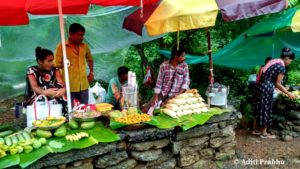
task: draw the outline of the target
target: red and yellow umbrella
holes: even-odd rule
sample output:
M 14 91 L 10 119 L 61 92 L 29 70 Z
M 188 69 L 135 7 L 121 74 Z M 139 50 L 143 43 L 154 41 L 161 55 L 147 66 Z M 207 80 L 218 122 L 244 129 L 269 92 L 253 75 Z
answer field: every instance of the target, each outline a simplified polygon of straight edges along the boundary
M 233 0 L 161 0 L 159 4 L 145 5 L 143 10 L 144 14 L 142 18 L 140 15 L 140 9 L 125 18 L 123 26 L 126 29 L 141 35 L 143 27 L 145 27 L 149 35 L 152 36 L 170 32 L 174 32 L 182 30 L 186 30 L 209 27 L 214 26 L 219 9 L 220 10 L 225 21 L 231 21 L 243 19 L 266 14 L 278 12 L 286 8 L 287 0 L 245 0 L 241 1 Z

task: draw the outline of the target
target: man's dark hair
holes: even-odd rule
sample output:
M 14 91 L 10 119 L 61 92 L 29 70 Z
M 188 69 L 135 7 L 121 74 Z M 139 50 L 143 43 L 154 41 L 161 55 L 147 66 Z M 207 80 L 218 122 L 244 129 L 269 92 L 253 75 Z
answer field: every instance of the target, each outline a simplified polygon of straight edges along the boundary
M 123 75 L 128 74 L 129 69 L 127 67 L 123 66 L 122 66 L 118 68 L 118 77 L 121 77 Z
M 292 52 L 290 48 L 284 48 L 282 49 L 281 58 L 283 59 L 287 57 L 291 59 L 292 60 L 294 60 L 295 59 L 295 55 L 293 51 Z
M 69 28 L 69 32 L 74 33 L 78 32 L 79 31 L 83 31 L 81 32 L 85 33 L 85 29 L 81 24 L 77 23 L 72 23 Z
M 185 51 L 185 49 L 183 45 L 179 45 L 179 47 L 177 50 L 177 45 L 174 45 L 171 52 L 171 60 L 172 60 L 176 57 L 174 56 L 179 56 L 183 54 Z

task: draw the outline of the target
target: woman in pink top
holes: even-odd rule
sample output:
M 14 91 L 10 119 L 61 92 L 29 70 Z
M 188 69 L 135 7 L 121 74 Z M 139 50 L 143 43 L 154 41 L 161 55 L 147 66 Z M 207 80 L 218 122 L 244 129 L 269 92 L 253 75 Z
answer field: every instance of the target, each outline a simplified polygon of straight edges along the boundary
M 256 119 L 257 125 L 261 130 L 260 136 L 263 138 L 276 138 L 276 136 L 269 133 L 267 131 L 271 124 L 272 118 L 272 103 L 273 93 L 276 86 L 280 91 L 284 93 L 291 99 L 297 98 L 285 88 L 281 83 L 283 79 L 286 72 L 285 66 L 286 68 L 295 58 L 295 54 L 288 48 L 283 48 L 280 59 L 274 59 L 270 61 L 261 69 L 261 73 L 258 75 L 258 79 L 256 87 L 254 93 L 254 99 L 252 107 L 252 111 Z

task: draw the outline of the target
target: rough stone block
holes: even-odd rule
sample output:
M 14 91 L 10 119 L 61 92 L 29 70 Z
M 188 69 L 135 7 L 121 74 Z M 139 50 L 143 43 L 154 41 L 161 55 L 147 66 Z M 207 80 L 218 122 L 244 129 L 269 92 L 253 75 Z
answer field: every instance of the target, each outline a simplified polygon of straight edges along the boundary
M 235 137 L 235 135 L 231 135 L 233 136 L 225 137 L 220 137 L 212 138 L 210 141 L 210 146 L 213 148 L 217 148 L 226 143 L 228 143 L 234 141 Z
M 183 169 L 215 169 L 217 168 L 215 163 L 213 161 L 209 160 L 200 159 L 200 160 L 189 166 L 183 167 Z
M 235 150 L 236 145 L 237 145 L 236 141 L 235 141 L 225 144 L 218 148 L 219 152 L 229 152 L 233 150 Z
M 224 122 L 219 122 L 218 125 L 218 127 L 222 129 L 226 127 L 227 126 L 226 121 L 222 121 Z
M 229 160 L 233 158 L 235 154 L 235 152 L 233 149 L 232 151 L 226 152 L 222 152 L 216 153 L 215 158 L 215 160 L 222 161 Z
M 171 147 L 173 154 L 178 154 L 180 150 L 181 150 L 183 146 L 197 146 L 204 147 L 201 145 L 205 145 L 205 141 L 206 143 L 209 139 L 209 137 L 207 136 L 201 136 L 203 137 L 193 138 L 189 139 L 180 141 L 175 141 L 171 142 Z
M 173 135 L 173 129 L 164 129 L 152 128 L 148 128 L 146 129 L 130 131 L 122 131 L 122 134 L 126 135 L 127 141 L 133 143 L 143 142 L 148 141 L 156 140 L 166 138 L 172 137 Z
M 78 166 L 75 166 L 67 167 L 67 169 L 93 169 L 93 164 L 91 163 L 84 163 Z
M 192 153 L 184 156 L 182 156 L 178 159 L 178 163 L 179 167 L 189 166 L 190 165 L 198 161 L 200 158 L 199 154 L 196 152 Z
M 177 159 L 174 158 L 170 159 L 156 166 L 147 167 L 150 169 L 174 169 L 176 165 L 176 160 Z
M 137 165 L 137 161 L 136 161 L 133 159 L 127 159 L 127 160 L 122 162 L 117 165 L 106 168 L 107 169 L 132 169 Z
M 173 156 L 173 154 L 169 151 L 164 151 L 159 157 L 157 160 L 148 162 L 146 164 L 147 168 L 148 167 L 156 166 L 172 158 Z
M 106 167 L 115 165 L 128 158 L 128 155 L 126 151 L 123 151 L 119 152 L 113 152 L 110 154 L 99 157 L 97 161 L 96 159 L 95 167 L 98 168 L 106 168 Z
M 200 150 L 200 152 L 199 152 L 201 157 L 204 158 L 210 158 L 214 157 L 215 151 L 215 150 L 211 148 L 207 148 L 207 149 Z
M 184 132 L 181 132 L 177 133 L 176 139 L 177 141 L 184 140 L 189 138 L 193 138 L 198 137 L 212 133 L 217 130 L 218 130 L 218 124 L 214 123 L 216 124 L 209 124 L 201 126 L 198 126 Z
M 211 134 L 211 138 L 220 137 L 227 137 L 233 135 L 235 135 L 234 129 L 232 125 L 231 125 L 229 126 L 228 126 L 223 129 Z
M 293 127 L 293 131 L 300 132 L 300 126 L 293 126 L 292 129 Z
M 156 149 L 158 150 L 150 150 L 142 152 L 132 151 L 130 152 L 131 156 L 137 160 L 142 161 L 153 161 L 158 159 L 162 153 L 162 150 L 160 149 Z
M 63 153 L 50 154 L 42 158 L 28 167 L 29 169 L 42 168 L 48 166 L 52 166 L 64 164 L 69 163 L 75 161 L 81 160 L 95 156 L 102 155 L 111 152 L 116 151 L 116 144 L 115 142 L 113 143 L 100 143 L 96 145 L 84 149 L 78 150 L 71 150 L 67 152 Z
M 170 143 L 170 139 L 161 139 L 163 140 L 150 141 L 138 143 L 133 143 L 129 145 L 129 149 L 132 150 L 139 151 L 143 151 L 151 149 L 160 149 L 166 146 Z
M 180 151 L 180 156 L 184 156 L 188 154 L 190 154 L 194 152 L 198 152 L 203 149 L 204 145 L 200 145 L 202 146 L 195 146 L 183 147 Z

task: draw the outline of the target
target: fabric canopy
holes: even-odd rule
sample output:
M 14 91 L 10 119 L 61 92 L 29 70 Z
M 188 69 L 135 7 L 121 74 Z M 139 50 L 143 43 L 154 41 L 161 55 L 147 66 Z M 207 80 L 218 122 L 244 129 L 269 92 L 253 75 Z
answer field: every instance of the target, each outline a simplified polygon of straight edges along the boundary
M 263 64 L 266 57 L 270 56 L 277 59 L 280 55 L 282 47 L 289 47 L 296 54 L 296 58 L 300 58 L 300 32 L 293 32 L 291 29 L 292 21 L 300 19 L 294 17 L 299 17 L 298 13 L 300 10 L 299 8 L 292 8 L 266 20 L 260 22 L 256 24 L 218 52 L 213 53 L 214 64 L 222 66 L 231 68 L 235 68 L 247 70 L 251 70 L 255 66 Z M 186 55 L 186 59 L 188 64 L 208 63 L 208 56 L 196 56 Z M 170 51 L 161 50 L 159 53 L 169 58 L 170 56 Z
M 26 0 L 10 0 L 8 1 L 2 1 L 0 4 L 0 25 L 21 25 L 28 24 L 29 22 L 29 18 L 26 11 L 25 6 Z M 13 18 L 15 19 L 12 19 Z
M 245 0 L 241 1 L 233 0 L 217 0 L 217 3 L 220 10 L 222 14 L 223 19 L 227 22 L 232 21 L 243 19 L 266 14 L 279 12 L 286 8 L 287 4 L 288 4 L 286 0 Z
M 29 13 L 37 15 L 47 15 L 58 14 L 58 7 L 57 0 L 27 0 L 26 4 L 26 8 Z M 90 4 L 89 0 L 62 0 L 62 9 L 64 14 L 85 14 L 89 11 L 88 10 Z
M 121 6 L 119 5 L 126 6 L 140 6 L 141 2 L 141 0 L 90 0 L 91 2 L 91 3 L 103 6 Z M 153 4 L 159 1 L 160 0 L 143 0 L 143 4 Z

